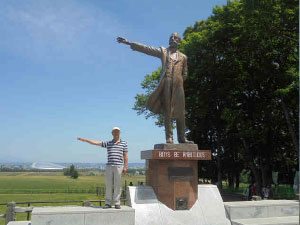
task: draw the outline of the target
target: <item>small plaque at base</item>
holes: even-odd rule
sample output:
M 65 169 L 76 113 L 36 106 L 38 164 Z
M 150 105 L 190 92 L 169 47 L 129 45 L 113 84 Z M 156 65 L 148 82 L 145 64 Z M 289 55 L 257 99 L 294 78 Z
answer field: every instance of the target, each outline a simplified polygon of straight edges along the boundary
M 188 198 L 186 197 L 184 198 L 176 198 L 176 210 L 187 210 L 188 208 L 188 204 L 187 206 L 188 200 Z

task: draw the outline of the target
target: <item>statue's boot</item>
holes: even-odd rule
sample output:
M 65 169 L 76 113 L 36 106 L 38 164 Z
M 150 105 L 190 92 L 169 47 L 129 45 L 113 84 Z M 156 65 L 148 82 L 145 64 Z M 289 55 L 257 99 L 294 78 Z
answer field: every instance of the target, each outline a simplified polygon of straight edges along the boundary
M 187 140 L 185 137 L 182 139 L 178 139 L 179 144 L 180 143 L 189 144 L 194 144 L 194 142 L 192 141 Z
M 174 144 L 174 142 L 172 138 L 168 138 L 166 141 L 166 143 L 170 144 Z
M 166 115 L 165 116 L 165 129 L 166 139 L 166 143 L 170 144 L 174 144 L 173 138 L 173 134 L 172 121 L 170 116 Z
M 187 140 L 185 136 L 185 119 L 183 114 L 181 117 L 176 120 L 177 130 L 178 141 L 179 143 L 190 144 L 194 144 L 194 142 L 192 141 Z

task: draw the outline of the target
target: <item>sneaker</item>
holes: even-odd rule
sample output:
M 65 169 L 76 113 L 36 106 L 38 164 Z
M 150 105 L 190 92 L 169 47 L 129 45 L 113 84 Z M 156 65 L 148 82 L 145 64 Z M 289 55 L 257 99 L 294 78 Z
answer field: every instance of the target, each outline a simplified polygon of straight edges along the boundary
M 121 209 L 121 206 L 119 205 L 115 205 L 115 209 Z
M 104 205 L 106 206 L 102 207 L 105 209 L 112 208 L 111 205 L 107 204 Z

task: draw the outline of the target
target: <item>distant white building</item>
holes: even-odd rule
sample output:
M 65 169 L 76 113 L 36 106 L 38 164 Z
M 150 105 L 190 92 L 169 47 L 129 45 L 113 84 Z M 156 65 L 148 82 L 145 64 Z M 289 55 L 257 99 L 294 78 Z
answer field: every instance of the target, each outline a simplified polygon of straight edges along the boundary
M 52 163 L 42 162 L 34 162 L 31 166 L 31 168 L 41 170 L 63 170 L 65 167 L 66 169 L 66 167 Z

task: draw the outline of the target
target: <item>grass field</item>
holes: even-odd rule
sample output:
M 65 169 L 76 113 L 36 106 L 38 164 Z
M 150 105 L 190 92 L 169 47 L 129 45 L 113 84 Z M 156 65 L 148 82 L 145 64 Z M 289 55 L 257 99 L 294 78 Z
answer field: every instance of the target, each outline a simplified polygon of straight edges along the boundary
M 77 179 L 72 179 L 63 175 L 62 173 L 52 172 L 20 172 L 16 173 L 12 172 L 0 172 L 0 203 L 7 203 L 12 201 L 16 202 L 39 201 L 63 201 L 98 200 L 104 197 L 96 195 L 96 187 L 105 187 L 105 177 L 103 173 L 98 176 L 81 176 Z M 138 181 L 145 182 L 145 177 L 141 175 L 135 176 L 127 175 L 122 177 L 123 187 L 124 187 L 126 179 L 127 185 L 131 182 L 136 185 Z M 19 213 L 17 216 L 17 220 L 26 220 L 26 213 Z M 0 206 L 0 214 L 4 214 L 7 206 Z M 60 204 L 42 204 L 44 206 L 49 205 L 53 206 L 62 205 L 67 205 L 66 203 Z M 0 220 L 0 225 L 4 225 L 4 220 Z M 41 206 L 41 204 L 34 205 L 31 206 Z M 72 205 L 76 205 L 74 202 Z
M 73 179 L 69 177 L 63 176 L 62 173 L 44 173 L 24 172 L 18 173 L 2 172 L 0 175 L 0 194 L 29 194 L 52 193 L 69 193 L 76 192 L 80 193 L 85 192 L 90 192 L 95 193 L 97 187 L 105 187 L 105 177 L 103 173 L 98 176 L 81 176 L 77 179 Z M 133 176 L 127 175 L 122 178 L 124 187 L 126 179 L 127 183 L 132 182 L 135 184 L 139 181 L 143 181 L 145 180 L 144 176 Z
M 96 187 L 105 187 L 105 177 L 103 172 L 96 176 L 81 176 L 77 179 L 72 179 L 63 175 L 62 173 L 56 172 L 0 172 L 0 203 L 7 203 L 12 201 L 17 202 L 40 201 L 73 201 L 96 200 L 103 199 L 103 196 L 96 196 Z M 274 195 L 273 198 L 278 199 L 294 199 L 295 195 L 291 187 L 287 185 L 280 185 L 277 189 L 271 188 Z M 145 182 L 145 176 L 141 175 L 127 175 L 122 177 L 123 187 L 125 186 L 125 180 L 128 186 L 131 181 L 135 185 L 137 185 L 138 181 Z M 223 187 L 223 193 L 243 193 L 249 185 L 241 183 L 239 189 L 230 189 L 224 182 Z M 53 206 L 62 205 L 67 205 L 67 203 L 57 204 L 59 203 L 51 204 L 44 204 L 33 204 L 30 206 L 44 206 L 49 205 Z M 19 213 L 17 216 L 17 220 L 26 220 L 26 213 Z M 0 206 L 0 214 L 4 214 L 7 206 Z M 5 220 L 0 220 L 0 225 L 4 225 Z M 75 203 L 71 203 L 71 205 L 76 205 Z

